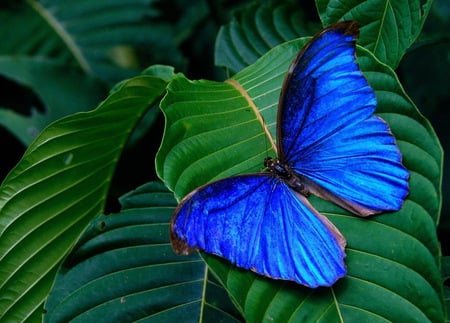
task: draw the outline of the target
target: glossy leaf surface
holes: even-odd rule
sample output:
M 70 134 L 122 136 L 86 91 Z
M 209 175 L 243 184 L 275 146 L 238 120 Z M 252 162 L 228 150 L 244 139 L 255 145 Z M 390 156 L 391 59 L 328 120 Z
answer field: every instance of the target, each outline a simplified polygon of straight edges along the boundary
M 7 321 L 36 321 L 42 313 L 42 305 L 49 291 L 59 264 L 91 219 L 103 209 L 112 176 L 119 157 L 130 133 L 140 118 L 147 110 L 163 93 L 166 83 L 158 78 L 150 76 L 141 76 L 121 83 L 99 107 L 91 112 L 75 114 L 60 120 L 45 129 L 29 148 L 19 163 L 9 174 L 0 188 L 0 319 Z

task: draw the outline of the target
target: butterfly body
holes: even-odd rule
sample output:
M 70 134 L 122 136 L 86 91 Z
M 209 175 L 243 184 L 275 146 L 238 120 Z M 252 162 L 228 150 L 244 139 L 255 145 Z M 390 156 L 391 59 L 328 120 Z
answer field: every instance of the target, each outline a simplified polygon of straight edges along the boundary
M 333 202 L 354 214 L 362 216 L 400 209 L 408 191 L 408 172 L 401 163 L 401 155 L 387 124 L 380 118 L 373 115 L 376 107 L 376 97 L 355 61 L 355 40 L 358 35 L 358 28 L 355 22 L 342 22 L 329 27 L 315 36 L 300 52 L 290 68 L 282 88 L 278 110 L 277 129 L 277 146 L 278 158 L 265 158 L 266 172 L 234 176 L 213 182 L 198 188 L 186 196 L 175 210 L 170 229 L 172 246 L 176 253 L 186 254 L 198 249 L 222 257 L 239 267 L 252 270 L 267 277 L 290 280 L 309 287 L 330 286 L 347 273 L 344 261 L 346 241 L 344 237 L 328 218 L 318 212 L 308 201 L 307 196 L 313 194 Z
M 275 159 L 270 157 L 264 158 L 264 165 L 268 170 L 270 172 L 277 177 L 281 179 L 291 188 L 295 191 L 305 196 L 309 196 L 309 191 L 307 190 L 304 182 L 299 175 L 295 174 L 293 170 L 286 164 L 281 162 L 279 159 Z

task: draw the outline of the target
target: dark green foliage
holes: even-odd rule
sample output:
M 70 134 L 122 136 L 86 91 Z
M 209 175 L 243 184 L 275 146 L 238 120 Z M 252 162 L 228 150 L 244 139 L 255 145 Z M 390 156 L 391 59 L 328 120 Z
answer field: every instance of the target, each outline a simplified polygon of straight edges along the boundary
M 0 45 L 0 124 L 8 141 L 14 136 L 29 149 L 10 171 L 0 187 L 0 322 L 134 321 L 165 322 L 326 322 L 445 321 L 450 295 L 443 283 L 449 276 L 448 256 L 450 249 L 438 242 L 437 227 L 445 239 L 450 229 L 448 200 L 442 198 L 441 185 L 446 190 L 449 182 L 442 178 L 443 154 L 437 135 L 420 111 L 430 118 L 445 148 L 450 141 L 446 109 L 448 105 L 449 5 L 445 0 L 405 0 L 383 3 L 376 1 L 186 1 L 182 0 L 4 1 L 0 6 L 0 31 L 4 36 Z M 357 60 L 378 97 L 377 113 L 390 124 L 411 174 L 409 197 L 400 211 L 363 220 L 350 215 L 340 208 L 314 197 L 309 201 L 330 218 L 347 238 L 347 276 L 330 288 L 309 289 L 287 282 L 270 280 L 236 268 L 211 255 L 174 256 L 169 243 L 168 226 L 176 202 L 194 188 L 214 179 L 261 169 L 262 159 L 273 154 L 277 105 L 282 80 L 293 57 L 312 34 L 339 19 L 355 19 L 362 25 Z M 128 190 L 158 177 L 165 183 L 151 182 L 123 195 Z M 14 155 L 4 150 L 3 160 Z
M 122 197 L 121 201 L 122 209 L 120 213 L 107 216 L 101 215 L 93 219 L 69 257 L 63 263 L 45 307 L 48 314 L 44 316 L 44 322 L 86 322 L 103 320 L 104 313 L 108 313 L 108 320 L 121 322 L 145 319 L 149 322 L 170 322 L 183 321 L 198 322 L 200 315 L 204 315 L 205 321 L 238 322 L 240 317 L 230 302 L 225 291 L 211 275 L 205 276 L 205 265 L 196 253 L 188 257 L 177 256 L 172 252 L 167 234 L 169 222 L 176 203 L 172 193 L 159 183 L 149 183 Z

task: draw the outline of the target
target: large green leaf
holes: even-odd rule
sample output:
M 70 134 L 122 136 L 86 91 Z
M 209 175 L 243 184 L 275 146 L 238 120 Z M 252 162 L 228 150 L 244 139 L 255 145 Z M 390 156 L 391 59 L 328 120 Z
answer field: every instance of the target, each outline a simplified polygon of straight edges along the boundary
M 406 51 L 419 35 L 426 17 L 430 9 L 432 1 L 428 0 L 423 5 L 421 0 L 408 1 L 410 0 L 392 1 L 388 0 L 380 1 L 375 0 L 367 1 L 361 0 L 336 2 L 327 0 L 316 0 L 316 5 L 324 27 L 341 20 L 356 20 L 361 26 L 360 44 L 372 51 L 379 60 L 395 68 Z M 216 65 L 227 67 L 232 72 L 236 72 L 251 64 L 271 48 L 285 41 L 310 34 L 317 29 L 308 19 L 298 4 L 286 0 L 281 2 L 255 3 L 236 12 L 230 23 L 222 27 L 218 35 L 216 43 L 215 58 Z
M 35 321 L 39 320 L 42 313 L 42 305 L 52 284 L 58 265 L 71 248 L 92 217 L 102 211 L 114 170 L 129 134 L 150 105 L 158 99 L 164 91 L 166 84 L 162 79 L 147 75 L 143 75 L 124 82 L 114 90 L 106 100 L 94 111 L 72 115 L 56 122 L 46 128 L 25 153 L 22 159 L 7 177 L 0 188 L 0 319 L 8 322 Z
M 233 307 L 221 285 L 206 273 L 206 265 L 196 253 L 188 257 L 176 256 L 172 251 L 169 241 L 169 222 L 176 204 L 172 194 L 160 183 L 149 183 L 121 198 L 122 209 L 120 213 L 107 216 L 101 215 L 94 218 L 76 246 L 60 269 L 54 286 L 45 306 L 46 310 L 45 322 L 128 322 L 142 320 L 149 322 L 199 322 L 200 318 L 205 322 L 240 322 L 239 314 Z
M 344 1 L 316 0 L 316 5 L 323 24 L 327 26 L 335 22 L 342 20 L 356 20 L 361 26 L 361 35 L 359 43 L 373 52 L 378 59 L 392 67 L 396 68 L 406 51 L 416 39 L 420 33 L 431 6 L 433 0 L 360 0 Z
M 92 74 L 108 82 L 115 82 L 127 77 L 137 74 L 135 68 L 137 51 L 152 45 L 152 51 L 161 51 L 163 48 L 167 58 L 180 55 L 173 42 L 172 31 L 168 26 L 158 25 L 150 22 L 150 18 L 159 15 L 154 6 L 154 0 L 136 0 L 124 2 L 120 0 L 94 1 L 27 0 L 11 7 L 6 6 L 0 10 L 0 34 L 10 36 L 4 37 L 0 45 L 0 55 L 29 56 L 40 56 L 49 57 L 67 65 L 73 65 L 79 67 L 87 74 Z M 162 42 L 160 34 L 167 35 Z
M 306 19 L 306 15 L 298 4 L 285 0 L 276 2 L 253 3 L 241 9 L 236 11 L 231 21 L 226 25 L 221 27 L 217 37 L 215 51 L 215 63 L 216 65 L 225 67 L 234 73 L 253 63 L 266 52 L 277 45 L 289 40 L 303 36 L 309 35 L 315 30 L 316 32 L 319 26 L 314 26 Z
M 56 61 L 41 57 L 22 57 L 0 56 L 0 74 L 17 83 L 32 90 L 38 96 L 46 110 L 43 113 L 34 108 L 29 116 L 18 113 L 6 106 L 0 109 L 0 124 L 16 136 L 27 147 L 47 125 L 63 116 L 90 109 L 103 99 L 106 92 L 104 86 L 98 81 L 89 76 L 76 71 L 71 71 L 64 65 Z
M 331 288 L 309 289 L 294 284 L 270 280 L 235 268 L 226 262 L 210 256 L 206 257 L 211 269 L 226 287 L 249 322 L 272 321 L 346 321 L 442 321 L 444 315 L 442 299 L 442 283 L 439 271 L 439 245 L 436 235 L 441 199 L 442 151 L 434 131 L 404 92 L 393 71 L 375 59 L 369 51 L 360 48 L 358 52 L 360 66 L 376 93 L 378 101 L 377 113 L 389 123 L 403 155 L 404 164 L 410 171 L 410 195 L 399 212 L 385 214 L 367 219 L 358 218 L 331 204 L 316 198 L 310 198 L 311 202 L 337 226 L 347 239 L 347 259 L 348 275 Z M 219 178 L 261 169 L 263 157 L 274 153 L 271 148 L 274 143 L 277 105 L 282 81 L 290 63 L 305 41 L 299 40 L 278 46 L 227 82 L 190 81 L 182 77 L 174 79 L 169 85 L 168 92 L 161 105 L 167 121 L 163 142 L 157 157 L 157 172 L 179 199 L 198 186 Z

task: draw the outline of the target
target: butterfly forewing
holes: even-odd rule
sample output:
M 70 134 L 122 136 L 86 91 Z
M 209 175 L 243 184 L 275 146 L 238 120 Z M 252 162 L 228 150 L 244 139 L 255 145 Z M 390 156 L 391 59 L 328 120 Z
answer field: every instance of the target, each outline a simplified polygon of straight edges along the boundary
M 292 66 L 284 85 L 280 101 L 278 127 L 280 159 L 296 172 L 312 181 L 310 191 L 339 205 L 359 215 L 367 215 L 389 210 L 399 210 L 408 192 L 408 172 L 401 162 L 401 155 L 387 124 L 381 119 L 373 115 L 376 107 L 376 95 L 364 77 L 355 60 L 355 41 L 357 30 L 354 22 L 343 22 L 327 29 L 314 38 L 300 53 Z

